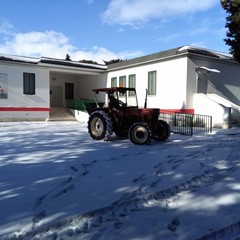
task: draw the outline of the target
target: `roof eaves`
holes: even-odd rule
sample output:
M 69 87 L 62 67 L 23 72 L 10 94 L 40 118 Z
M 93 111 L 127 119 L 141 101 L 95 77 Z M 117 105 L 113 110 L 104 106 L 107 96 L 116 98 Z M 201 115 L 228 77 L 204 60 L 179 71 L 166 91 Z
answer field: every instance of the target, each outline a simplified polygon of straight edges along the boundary
M 178 53 L 178 49 L 180 48 L 175 48 L 173 49 L 172 49 L 156 53 L 140 57 L 112 64 L 107 66 L 109 71 L 117 69 L 130 67 L 144 64 L 151 63 L 161 60 L 170 58 L 177 57 L 181 55 L 185 55 L 187 53 L 179 54 Z
M 107 69 L 106 65 L 94 64 L 89 63 L 85 63 L 74 61 L 62 60 L 58 59 L 48 58 L 42 57 L 40 61 L 41 63 L 46 64 L 55 65 L 71 67 L 78 68 L 94 69 L 97 70 L 105 70 Z
M 13 62 L 29 63 L 33 64 L 37 64 L 40 60 L 39 58 L 26 57 L 22 56 L 18 56 L 6 54 L 0 54 L 0 61 Z
M 198 47 L 195 47 L 187 45 L 188 46 L 184 46 L 164 51 L 140 57 L 129 60 L 123 61 L 109 65 L 107 66 L 109 71 L 117 70 L 118 69 L 127 68 L 140 65 L 151 63 L 162 60 L 164 60 L 172 58 L 188 56 L 189 54 L 200 55 L 206 57 L 207 57 L 228 61 L 234 61 L 232 57 L 232 55 L 218 52 L 213 50 L 210 50 Z
M 232 55 L 215 51 L 213 50 L 206 49 L 198 47 L 189 46 L 186 46 L 179 48 L 178 53 L 182 53 L 184 52 L 189 53 L 193 53 L 210 57 L 221 59 L 229 60 L 233 60 L 233 59 Z

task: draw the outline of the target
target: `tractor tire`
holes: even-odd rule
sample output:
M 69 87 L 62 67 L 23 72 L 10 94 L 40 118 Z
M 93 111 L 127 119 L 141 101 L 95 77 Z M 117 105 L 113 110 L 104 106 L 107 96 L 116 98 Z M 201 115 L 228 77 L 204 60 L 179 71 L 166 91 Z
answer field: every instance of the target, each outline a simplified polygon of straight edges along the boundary
M 150 128 L 149 130 L 148 124 L 144 122 L 139 122 L 141 123 L 136 123 L 131 126 L 129 130 L 129 138 L 131 142 L 137 145 L 139 145 L 150 144 L 152 140 L 151 133 Z
M 113 132 L 113 128 L 111 119 L 108 114 L 103 111 L 101 111 L 99 110 L 92 113 L 89 118 L 88 125 L 88 131 L 91 137 L 95 140 L 100 140 L 105 139 L 103 140 L 108 141 L 110 138 Z
M 164 141 L 168 139 L 171 133 L 171 131 L 170 127 L 168 123 L 162 120 L 158 120 L 156 124 L 152 130 L 153 139 L 157 141 Z

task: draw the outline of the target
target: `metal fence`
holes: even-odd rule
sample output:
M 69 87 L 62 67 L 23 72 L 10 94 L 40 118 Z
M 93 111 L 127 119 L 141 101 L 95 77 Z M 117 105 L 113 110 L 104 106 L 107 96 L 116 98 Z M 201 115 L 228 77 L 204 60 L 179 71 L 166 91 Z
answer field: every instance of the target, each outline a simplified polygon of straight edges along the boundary
M 172 132 L 181 134 L 191 136 L 193 135 L 194 131 L 208 132 L 212 133 L 212 117 L 210 116 L 197 114 L 193 114 L 175 113 L 174 114 L 168 113 L 160 113 L 160 115 L 159 119 L 161 119 L 165 121 L 170 125 L 171 129 Z

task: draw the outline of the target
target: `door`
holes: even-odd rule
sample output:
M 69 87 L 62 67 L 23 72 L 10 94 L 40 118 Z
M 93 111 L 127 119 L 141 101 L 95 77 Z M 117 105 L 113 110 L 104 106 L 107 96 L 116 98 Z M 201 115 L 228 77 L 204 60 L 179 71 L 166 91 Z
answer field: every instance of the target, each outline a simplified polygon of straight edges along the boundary
M 208 74 L 206 72 L 198 71 L 197 76 L 197 93 L 200 93 L 207 94 L 208 82 Z
M 53 107 L 63 107 L 63 88 L 60 86 L 51 86 L 50 91 L 50 106 Z
M 66 100 L 70 100 L 74 99 L 74 84 L 72 83 L 65 83 L 65 98 Z

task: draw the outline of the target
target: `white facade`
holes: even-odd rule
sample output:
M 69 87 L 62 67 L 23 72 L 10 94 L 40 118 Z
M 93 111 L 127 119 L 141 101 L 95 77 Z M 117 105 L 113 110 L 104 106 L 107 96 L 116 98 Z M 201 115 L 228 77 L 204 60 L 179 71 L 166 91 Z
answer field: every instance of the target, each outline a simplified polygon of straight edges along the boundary
M 128 87 L 128 79 L 130 75 L 135 74 L 136 78 L 136 87 L 140 106 L 143 106 L 145 97 L 145 90 L 148 86 L 148 73 L 151 71 L 156 71 L 156 94 L 148 96 L 148 107 L 157 107 L 163 112 L 175 112 L 192 113 L 213 116 L 213 127 L 228 127 L 232 123 L 240 124 L 240 64 L 232 60 L 231 56 L 197 48 L 183 47 L 156 54 L 151 55 L 132 60 L 117 63 L 112 65 L 108 70 L 108 86 L 112 85 L 112 78 L 117 78 L 117 84 L 119 85 L 120 76 L 126 76 L 126 84 Z
M 72 87 L 72 97 L 75 99 L 88 98 L 92 98 L 92 89 L 105 83 L 103 78 L 106 68 L 107 67 L 94 64 L 89 64 L 52 59 L 42 58 L 38 59 L 5 55 L 0 57 L 0 121 L 12 121 L 45 120 L 49 119 L 51 108 L 54 107 L 66 107 L 67 102 L 66 97 L 66 84 L 70 84 Z M 26 73 L 32 75 L 34 79 L 34 93 L 24 93 L 24 74 Z
M 2 98 L 0 98 L 0 118 L 2 121 L 6 120 L 17 119 L 21 120 L 32 119 L 40 120 L 48 118 L 50 108 L 49 107 L 49 94 L 47 90 L 49 89 L 49 72 L 47 68 L 41 67 L 36 67 L 36 65 L 32 63 L 1 63 L 0 66 L 0 83 L 1 87 L 5 89 L 5 96 Z M 23 89 L 23 73 L 31 73 L 35 75 L 36 85 L 36 91 L 34 95 L 24 94 Z
M 146 64 L 125 69 L 113 69 L 115 70 L 108 73 L 108 87 L 112 86 L 111 85 L 111 79 L 115 77 L 126 76 L 126 87 L 129 87 L 128 78 L 129 80 L 129 75 L 134 74 L 136 75 L 136 89 L 138 96 L 138 100 L 139 106 L 144 106 L 146 90 L 148 87 L 148 72 L 152 71 L 156 71 L 157 82 L 156 91 L 156 95 L 151 96 L 150 94 L 148 97 L 148 106 L 167 109 L 178 109 L 185 108 L 187 104 L 186 100 L 186 96 L 187 66 L 187 57 L 182 58 L 152 63 Z
M 120 79 L 126 79 L 125 87 L 130 87 L 129 82 L 129 78 L 133 76 L 135 80 L 134 85 L 137 91 L 138 97 L 138 103 L 140 107 L 144 106 L 145 98 L 149 83 L 149 73 L 154 73 L 154 81 L 156 79 L 155 92 L 148 95 L 148 107 L 160 108 L 161 112 L 169 112 L 173 113 L 177 112 L 203 114 L 213 116 L 213 126 L 227 127 L 232 123 L 240 124 L 240 64 L 232 60 L 230 56 L 199 48 L 183 47 L 161 52 L 125 61 L 122 61 L 105 66 L 97 64 L 62 60 L 57 59 L 41 58 L 37 59 L 12 56 L 0 55 L 0 121 L 15 120 L 47 120 L 52 107 L 69 107 L 69 99 L 76 101 L 83 99 L 93 99 L 92 89 L 112 86 L 112 79 L 117 79 L 116 85 L 120 87 Z M 30 73 L 35 75 L 35 94 L 24 94 L 23 87 L 23 73 Z M 86 121 L 87 117 L 79 111 L 73 111 L 77 119 Z

